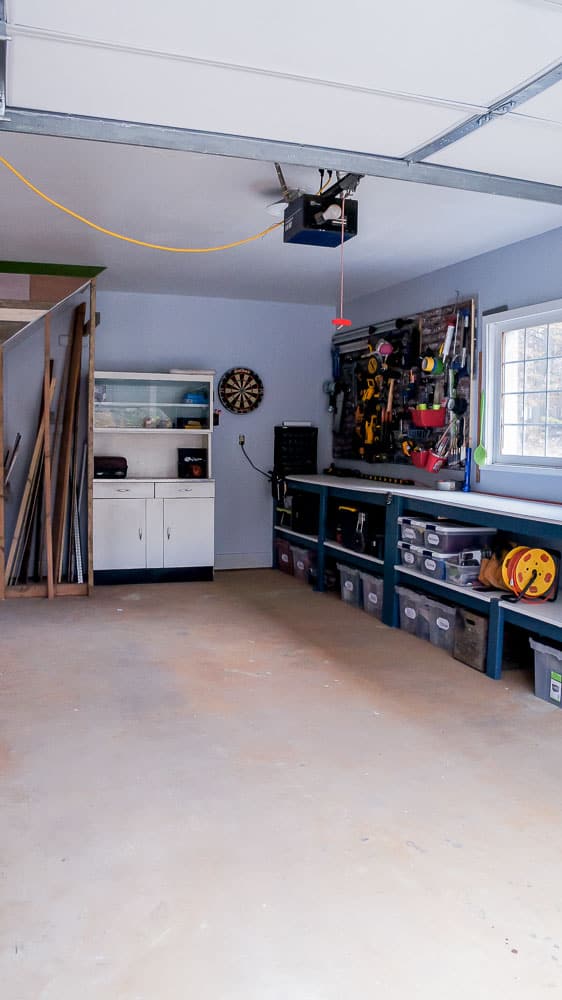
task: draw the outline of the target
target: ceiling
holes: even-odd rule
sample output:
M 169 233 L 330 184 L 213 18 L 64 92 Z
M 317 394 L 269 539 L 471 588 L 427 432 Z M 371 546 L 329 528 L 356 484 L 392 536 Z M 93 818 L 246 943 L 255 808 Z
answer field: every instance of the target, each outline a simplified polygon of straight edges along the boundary
M 293 0 L 275 6 L 247 0 L 229 6 L 218 0 L 199 5 L 161 0 L 155 17 L 152 0 L 138 0 L 132 21 L 129 4 L 100 0 L 94 5 L 75 4 L 74 0 L 8 0 L 9 34 L 8 105 L 277 139 L 400 157 L 485 108 L 562 57 L 562 5 L 552 0 L 451 0 L 375 2 L 348 0 L 343 21 L 340 4 L 330 0 L 312 10 Z M 243 238 L 272 223 L 264 207 L 277 196 L 273 164 L 197 154 L 1 132 L 0 152 L 49 195 L 105 226 L 151 242 L 204 247 Z M 1 167 L 2 222 L 1 257 L 106 265 L 100 288 L 336 304 L 339 251 L 283 245 L 280 231 L 239 249 L 204 255 L 163 254 L 123 244 L 89 230 L 38 199 Z M 516 240 L 562 226 L 561 206 L 366 177 L 359 186 L 359 236 L 346 246 L 347 294 L 354 298 Z M 562 83 L 434 156 L 433 162 L 560 184 L 562 149 Z M 311 191 L 319 184 L 317 171 L 287 166 L 288 185 Z

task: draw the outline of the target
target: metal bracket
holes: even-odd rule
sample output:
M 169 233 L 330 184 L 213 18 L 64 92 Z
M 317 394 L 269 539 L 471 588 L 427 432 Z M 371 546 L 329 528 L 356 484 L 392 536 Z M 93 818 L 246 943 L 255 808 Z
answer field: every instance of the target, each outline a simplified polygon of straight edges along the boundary
M 412 162 L 419 162 L 432 156 L 496 119 L 512 112 L 521 105 L 562 81 L 562 62 L 558 62 L 529 82 L 517 88 L 489 106 L 484 113 L 475 115 L 427 143 L 419 147 L 407 154 L 406 159 Z

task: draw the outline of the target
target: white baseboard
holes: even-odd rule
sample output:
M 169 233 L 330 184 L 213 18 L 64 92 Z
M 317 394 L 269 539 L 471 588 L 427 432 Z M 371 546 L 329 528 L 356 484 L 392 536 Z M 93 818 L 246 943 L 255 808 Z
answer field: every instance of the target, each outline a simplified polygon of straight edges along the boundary
M 266 552 L 250 553 L 229 553 L 223 554 L 217 553 L 215 557 L 215 569 L 219 570 L 261 568 L 271 568 L 272 562 L 271 550 Z

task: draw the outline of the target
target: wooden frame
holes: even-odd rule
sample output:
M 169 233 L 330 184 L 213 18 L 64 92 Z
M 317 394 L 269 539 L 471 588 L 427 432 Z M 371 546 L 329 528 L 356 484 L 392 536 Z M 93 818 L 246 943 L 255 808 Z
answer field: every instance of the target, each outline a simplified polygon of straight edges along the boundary
M 5 487 L 3 469 L 0 478 L 0 599 L 28 597 L 87 596 L 93 587 L 92 519 L 93 441 L 93 383 L 96 312 L 95 278 L 82 280 L 76 288 L 76 279 L 60 288 L 57 296 L 57 278 L 48 276 L 49 296 L 55 304 L 40 317 L 15 328 L 5 325 L 0 330 L 0 453 L 3 465 L 5 448 L 4 379 L 5 369 L 4 348 L 33 324 L 44 323 L 42 343 L 42 379 L 43 401 L 38 429 L 24 428 L 29 442 L 36 435 L 23 493 L 20 497 L 20 513 L 17 520 L 20 532 L 24 516 L 23 510 L 32 489 L 37 490 L 39 465 L 42 470 L 42 485 L 41 489 L 42 515 L 41 536 L 37 535 L 37 551 L 41 548 L 44 571 L 43 580 L 25 583 L 6 580 L 6 571 L 14 566 L 14 538 L 10 544 L 10 553 L 6 549 Z M 74 294 L 89 294 L 89 303 L 83 301 L 74 314 L 73 328 L 77 345 L 74 352 L 73 382 L 70 386 L 70 404 L 76 401 L 78 386 L 84 374 L 82 367 L 83 337 L 89 337 L 86 374 L 87 404 L 87 485 L 87 567 L 84 572 L 84 583 L 67 582 L 61 579 L 61 566 L 64 543 L 68 490 L 64 501 L 64 483 L 53 493 L 53 472 L 61 463 L 56 460 L 62 456 L 64 473 L 70 461 L 68 451 L 69 430 L 63 422 L 60 428 L 61 441 L 66 447 L 57 447 L 57 425 L 52 431 L 51 418 L 55 380 L 52 376 L 51 343 L 53 311 L 63 302 L 69 303 Z M 68 371 L 59 376 L 59 400 L 64 404 Z M 32 294 L 29 301 L 20 303 L 27 314 L 37 295 Z M 84 316 L 88 304 L 90 309 L 87 323 Z M 57 407 L 62 418 L 65 405 Z

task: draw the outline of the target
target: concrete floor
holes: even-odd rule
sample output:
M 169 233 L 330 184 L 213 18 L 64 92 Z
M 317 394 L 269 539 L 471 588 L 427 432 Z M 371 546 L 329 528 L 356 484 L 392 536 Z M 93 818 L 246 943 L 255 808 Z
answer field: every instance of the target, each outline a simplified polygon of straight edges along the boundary
M 92 600 L 12 601 L 0 606 L 2 697 L 1 927 L 0 994 L 7 1000 L 351 1000 L 355 998 L 473 1000 L 555 997 L 562 991 L 561 712 L 532 697 L 529 679 L 516 671 L 497 684 L 426 645 L 271 570 L 219 574 L 214 584 L 98 588 Z

